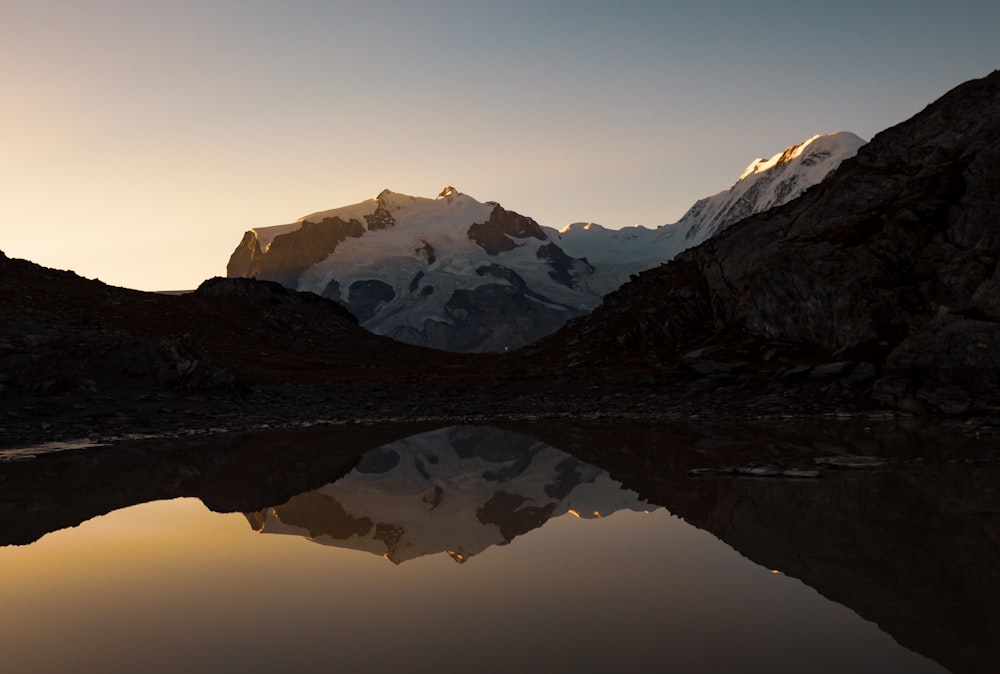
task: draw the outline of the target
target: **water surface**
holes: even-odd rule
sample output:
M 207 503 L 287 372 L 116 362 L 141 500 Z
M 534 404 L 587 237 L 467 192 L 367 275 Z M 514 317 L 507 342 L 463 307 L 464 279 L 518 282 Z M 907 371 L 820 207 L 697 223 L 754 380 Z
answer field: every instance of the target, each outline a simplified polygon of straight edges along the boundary
M 173 483 L 176 492 L 116 480 L 137 477 L 128 467 L 123 477 L 90 458 L 89 483 L 62 463 L 32 468 L 39 476 L 0 471 L 0 485 L 11 485 L 0 522 L 22 518 L 7 539 L 27 536 L 33 515 L 47 522 L 75 519 L 59 507 L 90 511 L 117 498 L 136 503 L 42 535 L 34 543 L 0 548 L 0 646 L 6 672 L 78 672 L 471 671 L 886 672 L 988 671 L 996 625 L 996 543 L 976 536 L 997 524 L 986 466 L 947 464 L 941 479 L 926 482 L 922 466 L 827 475 L 819 480 L 697 480 L 678 470 L 649 471 L 644 482 L 628 461 L 610 468 L 650 494 L 647 501 L 604 469 L 560 450 L 537 435 L 477 426 L 419 432 L 376 445 L 348 473 L 316 485 L 316 473 L 336 472 L 332 437 L 319 438 L 319 450 L 272 437 L 263 450 L 238 444 L 207 455 L 206 448 L 156 455 L 173 467 L 135 468 Z M 259 456 L 284 454 L 282 488 L 251 472 L 240 483 L 227 457 Z M 63 488 L 52 495 L 21 496 L 32 483 L 52 489 L 53 481 Z M 202 501 L 218 505 L 228 499 L 232 512 L 212 512 Z M 911 535 L 891 528 L 909 518 Z M 649 462 L 629 445 L 631 461 Z M 259 483 L 265 506 L 247 484 Z M 160 501 L 139 498 L 151 488 Z M 287 492 L 297 476 L 303 490 Z M 700 445 L 689 457 L 707 458 Z

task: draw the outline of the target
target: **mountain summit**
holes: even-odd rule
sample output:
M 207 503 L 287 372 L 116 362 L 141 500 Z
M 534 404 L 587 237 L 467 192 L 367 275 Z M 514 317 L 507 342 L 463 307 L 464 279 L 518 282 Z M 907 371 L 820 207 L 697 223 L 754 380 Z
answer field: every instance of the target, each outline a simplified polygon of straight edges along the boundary
M 454 351 L 501 351 L 516 348 L 556 330 L 570 318 L 587 313 L 599 303 L 601 295 L 590 289 L 586 280 L 594 271 L 587 262 L 567 256 L 535 221 L 491 202 L 483 203 L 448 186 L 434 199 L 405 195 L 385 190 L 373 199 L 340 208 L 310 214 L 291 224 L 248 230 L 226 267 L 228 276 L 252 276 L 335 299 L 349 308 L 367 329 L 405 342 Z
M 855 155 L 866 141 L 852 133 L 843 131 L 824 135 L 816 135 L 769 158 L 757 159 L 746 168 L 731 188 L 695 203 L 676 224 L 666 226 L 660 230 L 680 230 L 687 242 L 696 245 L 741 219 L 783 204 L 799 196 L 807 189 L 820 182 L 844 160 Z
M 574 223 L 560 231 L 548 230 L 549 234 L 570 256 L 584 258 L 599 269 L 590 286 L 605 294 L 615 290 L 633 274 L 656 266 L 671 259 L 684 250 L 698 245 L 743 218 L 789 202 L 820 182 L 846 159 L 855 155 L 865 141 L 853 133 L 843 131 L 824 135 L 816 135 L 771 157 L 753 160 L 731 187 L 714 195 L 698 200 L 679 221 L 652 229 L 639 226 L 615 230 L 593 223 Z

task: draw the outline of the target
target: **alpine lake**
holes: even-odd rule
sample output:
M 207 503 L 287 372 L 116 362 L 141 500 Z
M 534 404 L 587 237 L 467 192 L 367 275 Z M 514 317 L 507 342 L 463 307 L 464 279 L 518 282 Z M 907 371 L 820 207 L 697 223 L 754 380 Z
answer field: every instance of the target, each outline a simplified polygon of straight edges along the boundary
M 812 672 L 995 672 L 1000 661 L 1000 450 L 970 434 L 948 434 L 904 418 L 724 424 L 695 421 L 667 425 L 507 422 L 491 426 L 324 426 L 178 439 L 144 439 L 107 446 L 39 447 L 0 452 L 0 668 L 15 674 L 173 672 Z

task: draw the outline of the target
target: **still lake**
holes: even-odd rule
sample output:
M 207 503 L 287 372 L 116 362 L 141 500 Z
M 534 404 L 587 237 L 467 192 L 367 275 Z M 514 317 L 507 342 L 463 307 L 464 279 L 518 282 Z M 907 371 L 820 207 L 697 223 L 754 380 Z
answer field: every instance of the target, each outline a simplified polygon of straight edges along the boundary
M 609 466 L 598 448 L 625 434 L 578 429 L 530 433 L 477 425 L 417 431 L 364 447 L 335 433 L 281 434 L 232 441 L 224 447 L 148 445 L 132 450 L 78 450 L 0 464 L 0 661 L 4 672 L 359 672 L 460 670 L 474 672 L 898 672 L 990 671 L 998 622 L 997 512 L 995 462 L 903 461 L 871 434 L 847 442 L 852 450 L 891 456 L 888 468 L 829 472 L 816 479 L 691 478 L 685 467 L 720 464 L 718 444 L 731 447 L 725 457 L 808 462 L 815 454 L 849 449 L 796 438 L 741 446 L 736 436 L 651 428 L 612 452 L 630 458 Z M 665 464 L 652 466 L 674 443 L 678 446 Z M 555 446 L 554 436 L 577 450 L 573 455 Z

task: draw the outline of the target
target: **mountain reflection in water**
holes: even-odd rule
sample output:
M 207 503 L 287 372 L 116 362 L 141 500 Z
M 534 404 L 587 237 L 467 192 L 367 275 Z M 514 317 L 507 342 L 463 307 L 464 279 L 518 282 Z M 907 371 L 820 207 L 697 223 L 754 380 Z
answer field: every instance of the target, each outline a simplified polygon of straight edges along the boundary
M 591 672 L 626 663 L 635 670 L 732 671 L 766 663 L 769 671 L 791 671 L 812 656 L 808 671 L 942 671 L 912 655 L 849 642 L 813 654 L 813 639 L 861 638 L 864 622 L 823 617 L 830 634 L 817 634 L 808 616 L 833 610 L 827 601 L 803 596 L 787 585 L 759 585 L 770 569 L 794 577 L 883 630 L 899 643 L 955 672 L 994 672 L 1000 657 L 1000 466 L 993 446 L 894 423 L 855 426 L 844 423 L 773 426 L 674 424 L 669 426 L 565 425 L 527 424 L 517 428 L 461 427 L 434 429 L 421 426 L 307 430 L 78 450 L 0 463 L 0 545 L 61 545 L 91 529 L 91 518 L 147 501 L 195 496 L 216 512 L 242 513 L 256 531 L 300 534 L 320 543 L 376 553 L 402 564 L 367 581 L 359 566 L 341 556 L 308 573 L 304 555 L 269 568 L 292 587 L 298 574 L 310 594 L 286 592 L 295 604 L 267 609 L 356 630 L 369 619 L 410 612 L 432 622 L 426 601 L 452 611 L 472 610 L 472 594 L 494 618 L 471 616 L 446 627 L 460 631 L 491 619 L 492 629 L 531 640 L 514 617 L 527 610 L 508 601 L 542 602 L 533 608 L 551 643 L 512 645 L 482 672 L 532 662 L 532 647 L 547 653 L 547 670 L 560 671 L 551 649 L 564 649 L 553 624 L 587 615 L 600 624 L 605 640 L 613 622 L 633 631 L 603 645 L 586 641 L 562 664 L 588 662 Z M 0 647 L 16 652 L 18 629 L 51 601 L 43 630 L 74 614 L 59 607 L 81 606 L 88 626 L 105 622 L 127 632 L 109 617 L 124 599 L 86 578 L 67 588 L 84 558 L 57 551 L 36 561 L 28 548 L 0 549 L 0 572 L 20 582 L 0 590 L 7 614 Z M 812 466 L 815 456 L 877 454 L 889 464 L 874 470 L 827 470 L 819 479 L 692 478 L 688 470 L 760 460 Z M 619 511 L 607 524 L 644 533 L 637 540 L 596 524 L 588 528 L 616 543 L 595 541 L 576 561 L 553 557 L 574 550 L 557 515 L 602 516 Z M 435 591 L 419 558 L 444 552 L 467 566 L 446 575 L 466 600 L 416 598 Z M 712 534 L 758 565 L 725 554 L 661 511 L 646 519 L 670 530 L 668 541 L 629 522 L 630 511 L 654 510 L 657 506 Z M 139 576 L 135 583 L 183 596 L 177 584 L 194 587 L 186 608 L 192 622 L 208 587 L 221 587 L 225 580 L 175 580 Z M 210 600 L 216 608 L 232 602 L 235 613 L 220 615 L 209 632 L 268 618 L 263 606 L 240 608 L 239 594 Z M 241 663 L 242 671 L 277 671 L 289 652 L 276 646 L 252 664 Z M 143 565 L 101 558 L 102 578 L 142 574 Z M 576 578 L 565 587 L 543 570 L 552 559 Z M 317 596 L 321 575 L 348 581 Z M 410 659 L 411 670 L 432 661 L 436 646 Z M 236 593 L 248 581 L 225 560 Z M 608 604 L 594 604 L 603 586 L 618 588 Z M 607 650 L 609 661 L 585 655 L 583 646 Z M 495 581 L 475 573 L 513 574 L 522 580 Z M 91 655 L 104 671 L 116 671 L 100 653 Z M 674 563 L 689 554 L 693 556 L 680 577 Z M 353 613 L 332 614 L 330 606 L 348 605 Z M 212 651 L 214 666 L 227 662 L 225 653 Z M 242 557 L 258 555 L 232 539 Z M 225 552 L 221 550 L 201 562 L 208 568 Z M 612 558 L 646 566 L 612 566 Z M 309 653 L 299 644 L 300 672 Z M 328 555 L 353 553 L 306 546 Z M 28 590 L 33 572 L 38 574 L 38 590 Z M 383 585 L 393 599 L 378 604 Z M 45 534 L 86 522 L 79 530 Z M 568 614 L 551 612 L 569 600 Z M 149 598 L 147 611 L 165 610 Z M 517 540 L 510 550 L 487 550 Z M 775 652 L 761 657 L 762 643 Z
M 460 564 L 491 546 L 509 544 L 515 537 L 541 526 L 551 518 L 570 513 L 583 518 L 603 517 L 624 508 L 644 512 L 651 507 L 608 477 L 607 473 L 526 435 L 485 427 L 448 427 L 408 438 L 366 452 L 358 466 L 336 482 L 293 497 L 285 503 L 245 515 L 258 532 L 300 534 L 320 543 L 372 552 L 396 563 L 444 551 Z

